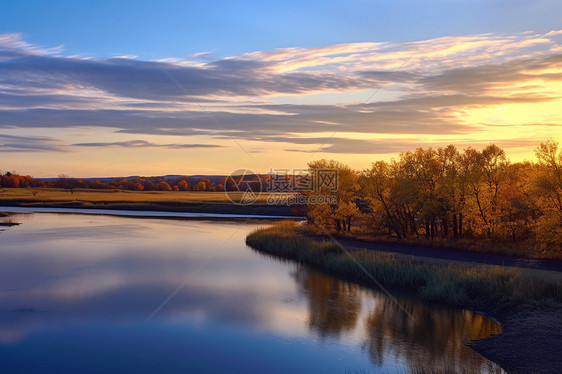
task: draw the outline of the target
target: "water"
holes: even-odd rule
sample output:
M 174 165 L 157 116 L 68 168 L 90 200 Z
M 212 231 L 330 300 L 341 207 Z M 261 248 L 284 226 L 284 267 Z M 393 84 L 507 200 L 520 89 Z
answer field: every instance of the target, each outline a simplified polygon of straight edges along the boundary
M 246 219 L 303 219 L 306 217 L 267 215 L 237 214 L 214 213 L 192 212 L 155 211 L 140 211 L 130 210 L 108 209 L 67 208 L 32 207 L 1 207 L 3 212 L 22 213 L 74 213 L 94 215 L 109 215 L 118 216 L 141 217 L 179 218 L 206 218 L 233 219 L 237 218 Z
M 23 223 L 0 231 L 0 373 L 55 373 L 68 372 L 91 373 L 125 372 L 138 373 L 298 373 L 390 373 L 429 368 L 471 372 L 500 372 L 499 368 L 465 346 L 469 341 L 499 332 L 499 326 L 492 320 L 471 312 L 429 305 L 404 297 L 397 298 L 415 318 L 408 318 L 392 300 L 380 293 L 329 277 L 307 268 L 259 254 L 244 244 L 245 235 L 260 224 L 220 221 L 179 221 L 158 219 L 42 213 L 14 215 L 8 219 Z

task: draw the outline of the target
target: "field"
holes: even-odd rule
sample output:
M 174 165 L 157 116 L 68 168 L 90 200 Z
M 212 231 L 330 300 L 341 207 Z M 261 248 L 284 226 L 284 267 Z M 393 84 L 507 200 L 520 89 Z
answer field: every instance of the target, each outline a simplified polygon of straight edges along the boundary
M 132 203 L 147 202 L 169 202 L 192 203 L 232 203 L 224 192 L 190 191 L 139 191 L 117 190 L 98 190 L 78 189 L 71 192 L 63 189 L 13 188 L 0 189 L 0 201 L 5 200 L 23 200 L 31 202 L 69 202 L 78 201 L 95 203 L 104 202 L 128 202 Z M 263 194 L 259 197 L 257 202 L 266 202 L 268 194 Z M 241 195 L 241 193 L 233 193 L 233 196 Z
M 278 206 L 267 204 L 268 193 L 261 194 L 253 204 L 247 206 L 234 204 L 224 192 L 188 191 L 139 191 L 117 190 L 99 190 L 77 189 L 72 192 L 62 189 L 28 189 L 0 188 L 0 206 L 43 207 L 113 209 L 140 210 L 155 210 L 193 212 L 271 215 L 291 215 L 291 209 L 286 206 Z M 229 193 L 230 197 L 235 201 L 241 197 L 243 193 Z

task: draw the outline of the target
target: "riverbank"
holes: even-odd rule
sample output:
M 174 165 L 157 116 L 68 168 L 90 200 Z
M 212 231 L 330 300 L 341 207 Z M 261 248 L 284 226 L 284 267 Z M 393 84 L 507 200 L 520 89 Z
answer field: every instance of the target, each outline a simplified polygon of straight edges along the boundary
M 371 276 L 386 287 L 398 287 L 408 289 L 424 300 L 442 302 L 458 307 L 476 310 L 498 319 L 502 325 L 503 332 L 491 338 L 476 342 L 471 346 L 478 352 L 511 372 L 523 373 L 528 372 L 562 372 L 562 357 L 557 353 L 562 351 L 562 335 L 557 327 L 562 323 L 562 275 L 554 272 L 477 264 L 388 253 L 353 247 L 345 247 L 346 251 L 331 242 L 322 242 L 304 236 L 297 225 L 285 222 L 250 233 L 246 240 L 247 244 L 256 250 L 302 263 L 342 278 L 376 289 L 377 285 Z
M 18 214 L 45 213 L 68 214 L 105 215 L 135 218 L 148 218 L 179 219 L 183 220 L 194 219 L 217 220 L 275 220 L 273 221 L 291 219 L 301 220 L 305 217 L 276 216 L 272 215 L 238 214 L 185 212 L 169 211 L 158 211 L 150 210 L 146 211 L 138 210 L 126 210 L 83 208 L 58 208 L 36 207 L 12 207 L 0 206 L 0 218 Z

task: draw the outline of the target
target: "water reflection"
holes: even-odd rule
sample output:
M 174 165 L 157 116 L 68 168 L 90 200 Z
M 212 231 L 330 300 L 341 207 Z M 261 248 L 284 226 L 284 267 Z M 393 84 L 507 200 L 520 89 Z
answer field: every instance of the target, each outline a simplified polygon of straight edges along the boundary
M 308 323 L 311 329 L 323 336 L 327 334 L 340 335 L 358 328 L 365 331 L 364 345 L 367 349 L 372 360 L 378 367 L 383 366 L 386 360 L 404 359 L 411 370 L 425 368 L 445 372 L 459 372 L 463 370 L 483 370 L 487 366 L 482 366 L 477 354 L 467 348 L 466 344 L 501 332 L 499 325 L 490 319 L 470 311 L 460 311 L 436 305 L 429 306 L 405 297 L 397 297 L 398 302 L 408 311 L 407 315 L 395 301 L 376 292 L 367 291 L 354 284 L 332 278 L 300 265 L 294 273 L 295 279 L 308 299 L 309 316 Z M 360 313 L 363 304 L 369 305 L 364 314 Z
M 94 372 L 122 371 L 126 359 L 128 372 L 153 372 L 162 364 L 171 372 L 358 372 L 395 372 L 422 367 L 456 369 L 469 367 L 471 371 L 496 371 L 497 367 L 464 346 L 468 341 L 500 331 L 494 322 L 477 314 L 428 305 L 406 298 L 399 299 L 415 318 L 410 319 L 384 295 L 329 277 L 304 267 L 258 255 L 244 246 L 244 238 L 257 224 L 218 222 L 194 222 L 77 215 L 37 214 L 16 216 L 23 225 L 9 228 L 0 235 L 0 372 L 35 372 L 30 355 L 40 361 L 44 372 L 65 370 L 84 372 L 87 366 Z M 162 301 L 231 234 L 231 239 L 204 269 L 189 278 L 188 284 L 151 320 L 145 320 Z M 69 349 L 77 360 L 68 362 Z
M 467 369 L 468 364 L 474 362 L 475 353 L 465 347 L 467 343 L 479 338 L 484 338 L 501 331 L 498 325 L 490 319 L 469 311 L 460 312 L 439 308 L 432 308 L 401 298 L 400 302 L 414 318 L 409 318 L 399 310 L 394 302 L 385 298 L 377 302 L 365 322 L 368 350 L 374 362 L 381 365 L 388 356 L 399 357 L 407 360 L 411 368 L 422 365 L 435 369 L 458 372 L 462 369 Z M 479 365 L 471 365 L 472 369 Z
M 338 336 L 343 332 L 353 330 L 356 326 L 358 320 L 361 307 L 361 301 L 358 286 L 350 283 L 343 282 L 337 279 L 331 278 L 300 265 L 294 273 L 294 278 L 302 289 L 302 293 L 306 295 L 308 299 L 308 323 L 311 328 L 323 335 L 331 334 Z

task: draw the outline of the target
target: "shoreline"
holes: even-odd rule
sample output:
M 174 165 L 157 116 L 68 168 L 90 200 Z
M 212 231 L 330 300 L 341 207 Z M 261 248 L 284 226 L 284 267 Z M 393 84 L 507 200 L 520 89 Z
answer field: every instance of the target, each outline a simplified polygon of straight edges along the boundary
M 292 219 L 297 220 L 304 219 L 304 217 L 292 216 L 284 216 L 248 214 L 232 214 L 188 212 L 164 211 L 158 211 L 150 210 L 146 211 L 140 210 L 86 208 L 68 208 L 46 207 L 24 207 L 0 206 L 0 212 L 4 213 L 15 214 L 48 213 L 73 214 L 100 215 L 106 215 L 122 217 L 139 218 L 185 219 L 246 219 L 251 220 L 255 219 L 260 220 L 281 220 Z
M 214 218 L 218 217 L 233 218 L 244 216 L 257 219 L 269 217 L 273 219 L 300 219 L 304 217 L 294 215 L 290 206 L 277 206 L 264 204 L 238 205 L 228 202 L 175 202 L 161 201 L 157 202 L 141 201 L 40 201 L 0 199 L 0 211 L 17 210 L 21 209 L 32 210 L 39 212 L 58 209 L 70 212 L 89 214 L 107 214 L 129 216 L 135 216 L 134 212 L 144 212 L 140 217 L 149 215 L 174 218 L 189 219 L 191 215 L 203 218 Z
M 562 350 L 562 333 L 552 328 L 562 324 L 562 300 L 560 276 L 554 272 L 555 282 L 541 284 L 537 274 L 550 276 L 552 272 L 538 270 L 514 269 L 478 264 L 449 263 L 443 260 L 426 259 L 398 254 L 384 253 L 349 247 L 357 261 L 386 286 L 408 289 L 423 300 L 430 302 L 443 302 L 453 307 L 468 309 L 492 318 L 499 322 L 502 329 L 501 333 L 482 340 L 466 343 L 469 347 L 486 358 L 496 363 L 508 372 L 523 373 L 541 373 L 562 372 L 562 358 L 559 354 Z M 326 242 L 322 243 L 304 235 L 296 228 L 285 225 L 277 230 L 275 225 L 254 231 L 246 239 L 246 243 L 255 250 L 276 257 L 298 262 L 324 272 L 331 276 L 353 282 L 372 289 L 379 288 L 367 277 L 358 270 L 357 263 L 348 260 L 339 248 Z M 541 292 L 550 288 L 552 300 L 542 296 Z M 503 282 L 502 286 L 492 291 L 494 282 Z M 508 286 L 514 287 L 514 293 L 505 292 Z M 510 276 L 514 278 L 512 283 L 504 281 Z M 435 284 L 435 279 L 442 280 L 443 284 Z
M 4 189 L 5 195 L 0 188 L 0 211 L 4 207 L 86 209 L 90 210 L 103 209 L 125 211 L 145 211 L 178 212 L 206 214 L 222 214 L 262 216 L 274 216 L 281 218 L 295 219 L 296 214 L 300 219 L 303 212 L 299 210 L 299 206 L 275 205 L 269 204 L 263 199 L 247 205 L 238 205 L 229 200 L 224 193 L 216 192 L 178 192 L 144 191 L 78 190 L 73 194 L 59 189 L 47 189 L 39 191 L 40 197 L 33 195 L 31 189 Z M 480 253 L 511 257 L 515 259 L 528 259 L 532 261 L 559 261 L 559 266 L 562 270 L 562 255 L 557 255 L 522 251 L 505 245 L 491 245 L 485 242 L 455 241 L 431 241 L 377 237 L 351 236 L 342 233 L 334 236 L 341 242 L 351 241 L 361 243 L 361 246 L 418 248 L 424 251 L 461 251 L 467 255 Z

